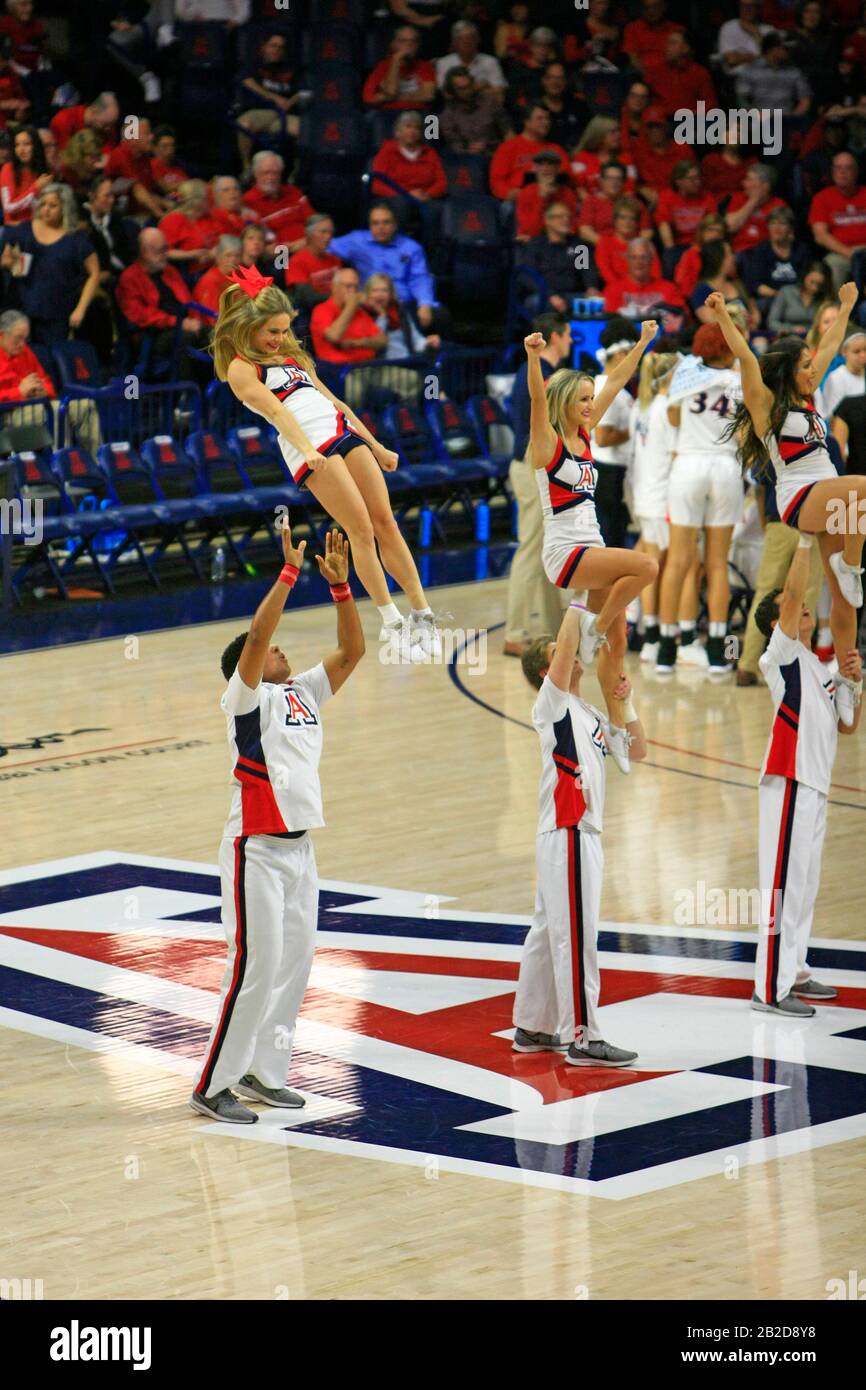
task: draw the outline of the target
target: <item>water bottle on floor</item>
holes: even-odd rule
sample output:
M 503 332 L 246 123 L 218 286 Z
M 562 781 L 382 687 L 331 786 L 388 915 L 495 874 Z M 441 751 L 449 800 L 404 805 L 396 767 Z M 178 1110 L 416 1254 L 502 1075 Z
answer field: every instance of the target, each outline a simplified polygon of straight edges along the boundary
M 226 553 L 224 548 L 220 546 L 217 548 L 212 557 L 210 573 L 211 582 L 215 584 L 221 584 L 225 582 L 227 566 L 226 563 Z

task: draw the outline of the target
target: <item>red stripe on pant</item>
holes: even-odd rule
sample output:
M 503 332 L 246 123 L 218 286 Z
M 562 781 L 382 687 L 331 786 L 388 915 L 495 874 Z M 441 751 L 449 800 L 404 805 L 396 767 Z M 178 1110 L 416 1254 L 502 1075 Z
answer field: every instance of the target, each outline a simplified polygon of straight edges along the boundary
M 245 895 L 245 846 L 248 837 L 242 836 L 235 839 L 234 898 L 236 920 L 235 935 L 235 956 L 232 980 L 224 1002 L 213 1040 L 200 1077 L 194 1088 L 199 1094 L 206 1095 L 230 1022 L 236 1000 L 244 979 L 247 956 L 247 933 Z
M 323 453 L 340 439 L 348 430 L 348 426 L 345 415 L 341 412 L 337 412 L 337 432 L 322 443 L 316 446 L 319 453 Z
M 554 582 L 557 587 L 566 588 L 569 583 L 580 560 L 588 547 L 585 545 L 577 545 L 570 553 L 566 561 Z
M 568 841 L 568 881 L 571 957 L 575 1036 L 575 1045 L 580 1046 L 586 1044 L 585 1028 L 588 1020 L 586 1003 L 583 954 L 584 934 L 579 826 L 572 826 L 567 829 Z
M 780 925 L 777 921 L 777 903 L 780 908 L 780 913 L 784 911 L 784 893 L 786 884 L 791 840 L 796 803 L 797 783 L 795 779 L 787 778 L 780 821 L 779 834 L 768 925 L 767 960 L 765 978 L 765 995 L 767 1003 L 777 1003 L 776 990 L 778 977 Z

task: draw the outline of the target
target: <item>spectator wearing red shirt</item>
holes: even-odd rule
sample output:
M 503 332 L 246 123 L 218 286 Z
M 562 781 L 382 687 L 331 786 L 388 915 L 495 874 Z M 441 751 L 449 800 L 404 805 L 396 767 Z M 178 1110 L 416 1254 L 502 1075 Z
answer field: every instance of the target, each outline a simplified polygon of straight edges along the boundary
M 241 189 L 238 180 L 232 176 L 217 175 L 211 181 L 209 188 L 209 197 L 210 217 L 219 229 L 221 234 L 240 237 L 246 224 L 255 220 L 255 214 L 244 207 Z
M 52 181 L 52 176 L 47 170 L 44 154 L 37 130 L 32 126 L 20 126 L 13 132 L 11 158 L 0 170 L 0 199 L 3 221 L 6 226 L 16 225 L 30 220 L 34 201 L 43 187 Z
M 361 306 L 360 280 L 353 267 L 344 267 L 334 272 L 330 297 L 313 309 L 310 322 L 315 357 L 328 362 L 344 364 L 369 361 L 387 347 L 387 335 L 379 330 L 374 320 Z
M 116 143 L 116 129 L 120 114 L 116 96 L 111 92 L 102 92 L 90 103 L 63 108 L 51 119 L 50 126 L 57 142 L 58 150 L 62 151 L 71 137 L 84 128 L 93 129 L 98 136 L 106 155 Z
M 30 326 L 27 316 L 14 309 L 0 313 L 0 401 L 7 402 L 42 397 L 54 398 L 57 394 L 53 383 L 36 355 L 28 345 Z
M 161 194 L 169 196 L 175 193 L 180 184 L 188 180 L 190 176 L 187 171 L 175 163 L 177 142 L 175 130 L 167 125 L 161 125 L 154 130 L 153 152 L 151 168 L 158 190 Z
M 831 175 L 832 185 L 819 191 L 812 199 L 808 219 L 815 241 L 825 252 L 824 259 L 829 264 L 837 287 L 849 277 L 851 257 L 857 252 L 866 250 L 866 188 L 859 184 L 858 166 L 854 155 L 847 151 L 841 151 L 833 158 Z
M 394 123 L 392 139 L 384 141 L 372 164 L 372 172 L 384 175 L 400 185 L 400 189 L 423 201 L 440 198 L 446 194 L 447 186 L 445 172 L 437 151 L 424 138 L 423 118 L 418 112 L 406 111 L 399 115 Z M 374 179 L 372 193 L 378 197 L 394 197 L 396 193 L 390 186 Z
M 560 166 L 563 173 L 568 174 L 569 170 L 568 158 L 565 151 L 558 146 L 553 146 L 546 138 L 550 128 L 551 118 L 548 109 L 539 103 L 528 108 L 522 132 L 507 139 L 498 146 L 491 161 L 489 177 L 492 195 L 503 201 L 515 201 L 526 176 L 530 172 L 533 158 L 542 149 L 553 149 L 560 157 Z
M 162 218 L 158 226 L 168 244 L 168 258 L 174 265 L 199 275 L 213 263 L 213 250 L 221 230 L 211 217 L 207 205 L 207 186 L 202 180 L 191 179 L 178 188 L 179 200 L 177 208 Z
M 290 253 L 301 248 L 304 243 L 304 223 L 315 212 L 302 190 L 294 185 L 282 182 L 284 162 L 279 154 L 269 151 L 258 151 L 252 161 L 254 184 L 244 195 L 243 204 L 255 213 L 257 222 L 265 228 L 269 242 L 285 245 Z
M 6 35 L 0 34 L 0 129 L 4 129 L 11 122 L 19 122 L 25 120 L 29 112 L 30 102 L 22 85 L 20 78 L 12 66 L 11 59 L 13 48 L 10 38 Z
M 365 81 L 362 96 L 365 104 L 384 110 L 404 110 L 431 106 L 435 95 L 436 85 L 435 69 L 432 63 L 418 58 L 420 38 L 418 31 L 410 25 L 403 25 L 395 31 L 388 55 L 375 66 Z
M 757 156 L 750 154 L 742 154 L 738 145 L 736 131 L 729 128 L 727 139 L 723 149 L 705 154 L 701 163 L 703 183 L 706 189 L 720 199 L 732 196 L 742 190 L 743 177 L 750 166 L 757 162 Z
M 650 105 L 644 113 L 643 124 L 644 136 L 634 152 L 642 195 L 653 209 L 660 193 L 669 187 L 674 168 L 685 158 L 693 158 L 693 151 L 686 145 L 675 143 L 668 134 L 665 112 L 657 105 Z
M 579 232 L 583 241 L 594 246 L 602 235 L 613 230 L 614 207 L 625 193 L 627 172 L 625 166 L 618 161 L 612 159 L 602 166 L 599 176 L 599 191 L 586 194 L 579 211 Z M 652 236 L 653 232 L 647 211 L 643 204 L 634 200 L 639 212 L 639 231 L 641 235 Z
M 701 264 L 701 252 L 703 245 L 710 241 L 725 240 L 728 234 L 724 217 L 718 213 L 712 213 L 702 219 L 696 230 L 693 244 L 686 249 L 677 262 L 674 273 L 674 281 L 686 300 L 690 299 L 698 282 Z
M 612 161 L 622 162 L 626 169 L 625 191 L 630 194 L 637 190 L 637 171 L 622 152 L 619 123 L 610 117 L 595 116 L 590 121 L 572 154 L 570 169 L 572 180 L 578 189 L 585 194 L 598 192 L 600 185 L 600 173 L 603 165 Z
M 156 330 L 160 334 L 172 334 L 180 324 L 184 335 L 195 342 L 201 337 L 204 326 L 201 320 L 187 312 L 190 291 L 179 273 L 168 261 L 168 243 L 159 228 L 145 228 L 139 235 L 137 260 L 123 271 L 118 279 L 116 298 L 119 309 L 129 324 L 140 331 Z
M 665 0 L 641 0 L 641 17 L 625 26 L 623 37 L 623 50 L 629 57 L 633 66 L 652 84 L 654 70 L 663 63 L 665 56 L 665 47 L 668 34 L 682 30 L 682 26 L 667 19 Z
M 532 163 L 533 176 L 519 191 L 516 206 L 516 241 L 526 241 L 533 237 L 541 235 L 544 229 L 544 215 L 548 207 L 555 203 L 568 207 L 572 220 L 573 228 L 577 210 L 577 198 L 567 178 L 560 170 L 560 159 L 553 148 L 539 151 L 535 156 Z
M 12 46 L 11 59 L 16 70 L 22 75 L 36 71 L 44 60 L 47 32 L 41 22 L 33 16 L 33 0 L 7 0 L 8 14 L 0 18 L 0 34 L 8 36 Z
M 692 160 L 683 160 L 674 167 L 671 178 L 671 187 L 660 192 L 655 211 L 655 220 L 662 246 L 667 249 L 677 246 L 687 246 L 692 242 L 698 225 L 705 216 L 716 211 L 717 203 L 714 195 L 705 191 L 702 187 L 700 166 Z
M 285 277 L 286 288 L 293 302 L 306 309 L 310 309 L 330 296 L 334 272 L 344 264 L 339 257 L 329 252 L 329 246 L 334 234 L 334 224 L 330 217 L 324 214 L 315 214 L 307 220 L 305 227 L 305 245 L 291 256 Z
M 642 117 L 651 100 L 651 87 L 642 79 L 637 79 L 630 84 L 623 103 L 620 119 L 620 131 L 622 152 L 629 153 L 639 142 L 643 134 Z
M 704 101 L 707 108 L 716 106 L 716 93 L 710 73 L 705 67 L 693 61 L 691 45 L 687 35 L 679 29 L 672 29 L 666 36 L 664 50 L 664 62 L 652 68 L 651 78 L 655 101 L 662 106 L 668 116 L 679 110 L 686 109 L 694 111 L 698 101 Z
M 579 35 L 569 34 L 564 39 L 564 59 L 570 65 L 582 65 L 593 60 L 603 59 L 618 66 L 621 55 L 620 30 L 615 24 L 609 23 L 610 0 L 588 0 L 586 18 L 579 14 L 578 21 Z
M 158 189 L 152 166 L 153 133 L 150 121 L 145 116 L 137 119 L 138 135 L 133 138 L 125 135 L 108 156 L 104 168 L 105 175 L 111 178 L 115 193 L 120 201 L 121 211 L 128 204 L 128 211 L 132 216 L 143 211 L 156 218 L 163 217 L 171 205 Z
M 638 235 L 639 211 L 640 205 L 636 199 L 625 197 L 616 203 L 612 229 L 600 236 L 595 248 L 595 262 L 600 277 L 605 286 L 619 279 L 628 279 L 628 247 Z M 662 273 L 661 264 L 653 248 L 650 271 L 651 280 L 659 279 Z
M 228 234 L 221 236 L 216 246 L 214 263 L 195 284 L 192 294 L 192 299 L 206 308 L 210 308 L 214 313 L 218 313 L 220 297 L 225 289 L 231 282 L 230 277 L 239 267 L 241 256 L 241 241 L 239 237 Z
M 767 218 L 774 209 L 787 206 L 782 199 L 773 195 L 776 177 L 774 169 L 767 165 L 757 163 L 748 169 L 744 177 L 742 191 L 731 198 L 725 214 L 727 228 L 730 235 L 735 253 L 748 250 L 767 239 Z
M 614 281 L 606 287 L 604 297 L 605 309 L 607 313 L 619 312 L 628 317 L 645 319 L 658 304 L 685 309 L 685 302 L 680 291 L 674 283 L 666 279 L 653 276 L 652 271 L 654 251 L 647 239 L 637 238 L 629 244 L 626 254 L 627 276 Z

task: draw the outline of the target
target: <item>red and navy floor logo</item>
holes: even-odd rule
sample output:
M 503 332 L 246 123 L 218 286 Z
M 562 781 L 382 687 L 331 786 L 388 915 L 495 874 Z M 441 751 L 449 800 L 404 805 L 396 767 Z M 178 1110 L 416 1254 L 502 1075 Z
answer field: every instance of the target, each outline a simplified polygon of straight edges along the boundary
M 305 1147 L 619 1199 L 866 1135 L 866 943 L 815 940 L 809 959 L 816 975 L 839 988 L 838 998 L 807 1021 L 776 1018 L 749 1010 L 755 951 L 755 932 L 605 924 L 600 934 L 603 1030 L 611 1042 L 640 1052 L 634 1070 L 571 1069 L 555 1055 L 517 1055 L 511 1051 L 511 1009 L 526 918 L 450 911 L 447 899 L 328 881 L 322 885 L 319 947 L 301 1017 L 289 1081 L 308 1096 L 303 1112 L 266 1111 L 256 1126 L 229 1126 L 188 1118 L 196 1134 Z M 0 1025 L 193 1077 L 212 1023 L 224 959 L 217 872 L 211 865 L 104 852 L 0 874 Z

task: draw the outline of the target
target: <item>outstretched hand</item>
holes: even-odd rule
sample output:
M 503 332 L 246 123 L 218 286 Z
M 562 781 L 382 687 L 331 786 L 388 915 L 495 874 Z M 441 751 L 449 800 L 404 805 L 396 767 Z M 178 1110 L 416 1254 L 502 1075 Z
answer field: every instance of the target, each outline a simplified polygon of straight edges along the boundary
M 338 585 L 347 582 L 349 571 L 349 542 L 342 532 L 335 528 L 326 534 L 325 556 L 315 556 L 321 574 L 330 585 Z
M 641 322 L 641 336 L 640 340 L 643 345 L 649 344 L 654 338 L 658 330 L 658 325 L 657 321 L 651 320 Z
M 545 349 L 547 345 L 542 332 L 534 332 L 525 337 L 524 342 L 524 347 L 528 356 L 539 356 Z
M 284 513 L 281 519 L 279 530 L 281 534 L 284 562 L 301 569 L 307 540 L 302 540 L 298 546 L 293 546 L 288 514 Z
M 858 297 L 858 289 L 856 283 L 852 282 L 847 282 L 840 287 L 839 294 L 839 298 L 841 306 L 849 311 L 853 309 L 856 304 Z
M 862 679 L 862 658 L 858 650 L 851 648 L 844 657 L 839 666 L 840 674 L 851 680 L 858 682 Z
M 721 312 L 725 306 L 724 294 L 720 291 L 714 291 L 709 294 L 702 307 L 710 313 L 714 322 L 718 322 Z

